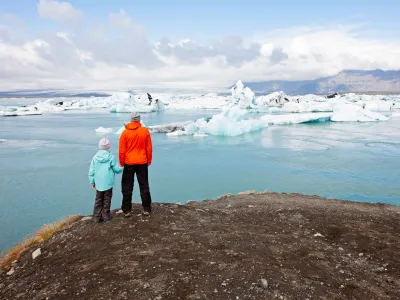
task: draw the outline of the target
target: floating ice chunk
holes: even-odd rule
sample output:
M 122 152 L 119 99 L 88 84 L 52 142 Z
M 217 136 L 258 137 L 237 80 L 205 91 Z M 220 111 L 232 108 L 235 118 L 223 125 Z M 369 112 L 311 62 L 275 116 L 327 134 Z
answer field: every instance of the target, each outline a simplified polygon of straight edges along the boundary
M 305 123 L 318 122 L 329 122 L 333 114 L 331 113 L 301 113 L 303 114 L 299 114 L 273 115 L 266 115 L 261 118 L 264 121 L 269 125 L 285 125 Z
M 328 100 L 327 98 L 317 95 L 312 94 L 308 94 L 298 98 L 299 102 L 327 102 Z
M 6 142 L 8 140 L 4 139 L 0 139 L 0 143 Z
M 303 103 L 287 102 L 289 103 L 285 103 L 282 108 L 282 112 L 291 113 L 309 112 L 309 108 L 307 104 Z
M 241 80 L 239 80 L 231 90 L 232 91 L 232 95 L 233 103 L 238 105 L 242 108 L 251 108 L 255 106 L 255 96 L 254 92 L 252 92 L 250 88 L 244 86 Z
M 186 122 L 180 122 L 172 123 L 161 125 L 149 126 L 149 130 L 152 132 L 161 133 L 167 133 L 185 129 L 183 127 L 192 123 L 192 121 L 188 121 Z
M 337 122 L 366 122 L 383 121 L 387 121 L 389 118 L 379 113 L 370 111 L 359 106 L 354 104 L 349 103 L 347 104 L 340 104 L 334 107 L 334 113 L 330 121 Z
M 108 128 L 100 127 L 95 130 L 97 132 L 95 133 L 103 134 L 112 133 L 113 131 L 113 129 L 112 128 Z
M 260 119 L 244 119 L 244 117 L 249 111 L 242 109 L 237 106 L 235 106 L 225 109 L 224 109 L 222 113 L 215 115 L 210 119 L 204 119 L 206 118 L 198 119 L 197 121 L 185 126 L 184 129 L 166 134 L 169 136 L 174 136 L 189 135 L 202 134 L 222 136 L 237 136 L 246 133 L 259 130 L 268 126 L 266 122 Z
M 290 101 L 289 97 L 284 93 L 284 92 L 280 91 L 279 92 L 275 92 L 268 95 L 262 96 L 256 98 L 255 103 L 259 106 L 280 106 Z
M 268 110 L 269 113 L 272 114 L 279 114 L 281 113 L 281 109 L 280 109 L 276 107 L 270 107 Z
M 393 110 L 396 104 L 396 103 L 392 101 L 387 101 L 378 100 L 374 101 L 370 101 L 366 102 L 364 101 L 360 101 L 362 106 L 366 109 L 374 111 L 389 111 Z
M 27 116 L 42 115 L 42 112 L 40 111 L 15 111 L 11 112 L 7 111 L 2 115 L 5 117 L 10 117 L 23 116 Z

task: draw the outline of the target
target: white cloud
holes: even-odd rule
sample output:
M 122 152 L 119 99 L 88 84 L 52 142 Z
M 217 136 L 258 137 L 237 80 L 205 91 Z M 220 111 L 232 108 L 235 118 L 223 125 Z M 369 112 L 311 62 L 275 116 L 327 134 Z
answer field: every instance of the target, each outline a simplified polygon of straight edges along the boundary
M 40 0 L 37 6 L 38 13 L 40 17 L 51 20 L 56 21 L 65 22 L 70 21 L 74 21 L 80 18 L 82 14 L 79 10 L 75 9 L 70 3 L 66 2 L 61 2 L 54 0 Z
M 308 79 L 332 75 L 344 69 L 400 69 L 400 40 L 378 40 L 358 37 L 359 28 L 351 26 L 320 27 L 316 28 L 305 27 L 271 31 L 265 34 L 249 37 L 230 36 L 200 44 L 188 37 L 176 43 L 171 42 L 167 37 L 154 43 L 149 41 L 145 29 L 132 20 L 124 10 L 115 13 L 111 13 L 106 21 L 86 29 L 72 32 L 55 32 L 42 35 L 38 38 L 21 42 L 10 42 L 13 32 L 6 31 L 0 22 L 0 89 L 49 88 L 125 89 L 143 85 L 176 87 L 193 86 L 203 87 L 226 86 L 239 79 L 250 81 L 285 79 L 291 80 Z M 64 13 L 62 17 L 50 14 L 54 19 L 61 20 L 72 13 Z M 67 3 L 68 8 L 60 11 L 77 11 Z M 55 3 L 57 7 L 63 3 L 52 1 L 40 1 Z

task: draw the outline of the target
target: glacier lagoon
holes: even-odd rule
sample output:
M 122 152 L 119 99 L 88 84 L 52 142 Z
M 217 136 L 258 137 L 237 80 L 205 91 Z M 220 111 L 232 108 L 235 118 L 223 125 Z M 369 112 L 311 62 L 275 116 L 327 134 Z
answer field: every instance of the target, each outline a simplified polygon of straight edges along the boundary
M 323 122 L 289 125 L 273 126 L 235 137 L 209 136 L 205 137 L 191 136 L 170 137 L 163 133 L 152 133 L 154 152 L 154 162 L 150 169 L 150 183 L 154 202 L 182 202 L 214 198 L 223 194 L 251 190 L 261 191 L 267 189 L 277 192 L 316 194 L 327 197 L 368 202 L 382 202 L 400 205 L 400 171 L 398 164 L 400 157 L 400 118 L 397 114 L 385 122 L 359 123 L 355 122 L 343 123 Z M 85 112 L 79 111 L 12 118 L 0 118 L 0 158 L 1 162 L 0 175 L 0 249 L 4 250 L 45 223 L 54 221 L 61 217 L 79 213 L 90 215 L 94 201 L 94 191 L 89 184 L 87 174 L 90 161 L 97 149 L 97 142 L 102 136 L 111 139 L 113 153 L 117 153 L 118 134 L 113 133 L 99 134 L 94 131 L 99 127 L 119 129 L 129 119 L 129 114 L 113 114 L 103 110 Z M 194 120 L 215 115 L 220 111 L 208 110 L 178 111 L 168 110 L 149 114 L 142 114 L 143 123 L 147 126 Z M 121 205 L 120 175 L 117 175 L 112 207 L 117 208 Z M 134 202 L 141 202 L 137 187 L 134 193 Z

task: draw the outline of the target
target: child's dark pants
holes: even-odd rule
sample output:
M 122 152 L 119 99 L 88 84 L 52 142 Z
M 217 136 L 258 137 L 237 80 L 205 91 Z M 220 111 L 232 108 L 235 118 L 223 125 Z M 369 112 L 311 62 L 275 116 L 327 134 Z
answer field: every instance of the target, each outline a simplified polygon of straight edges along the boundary
M 110 220 L 111 218 L 110 211 L 112 196 L 112 192 L 112 188 L 106 191 L 97 191 L 96 189 L 96 196 L 94 208 L 94 214 L 93 212 L 94 217 L 97 222 L 106 221 Z

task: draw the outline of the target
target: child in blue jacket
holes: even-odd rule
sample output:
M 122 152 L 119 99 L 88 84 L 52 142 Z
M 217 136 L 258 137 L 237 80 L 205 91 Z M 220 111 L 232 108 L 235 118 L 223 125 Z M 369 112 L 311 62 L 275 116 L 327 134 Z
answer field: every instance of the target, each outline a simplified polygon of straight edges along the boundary
M 110 146 L 110 141 L 106 138 L 104 138 L 99 141 L 99 150 L 92 159 L 88 175 L 89 177 L 90 183 L 96 190 L 96 195 L 94 209 L 94 213 L 93 213 L 96 223 L 113 220 L 110 213 L 113 186 L 115 182 L 115 174 L 120 174 L 123 170 L 116 161 L 115 156 L 109 152 Z

